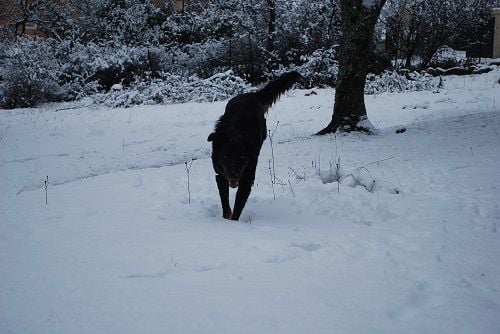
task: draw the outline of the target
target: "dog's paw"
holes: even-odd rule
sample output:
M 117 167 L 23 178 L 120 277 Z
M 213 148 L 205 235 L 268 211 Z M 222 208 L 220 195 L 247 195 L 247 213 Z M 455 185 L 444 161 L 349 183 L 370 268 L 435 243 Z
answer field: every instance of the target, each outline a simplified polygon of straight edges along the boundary
M 223 213 L 223 218 L 230 220 L 232 219 L 232 215 L 233 215 L 231 210 L 225 213 Z

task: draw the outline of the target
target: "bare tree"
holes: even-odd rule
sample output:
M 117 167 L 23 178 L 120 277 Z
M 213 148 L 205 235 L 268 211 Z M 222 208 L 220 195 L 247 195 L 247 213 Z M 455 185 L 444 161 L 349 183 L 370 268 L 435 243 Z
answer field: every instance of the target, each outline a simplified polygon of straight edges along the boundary
M 437 50 L 446 44 L 454 48 L 465 49 L 476 41 L 481 33 L 481 29 L 489 19 L 490 15 L 489 11 L 495 4 L 496 0 L 459 0 L 449 1 L 427 0 L 389 0 L 384 10 L 386 18 L 384 23 L 387 30 L 387 45 L 395 59 L 404 59 L 404 67 L 409 68 L 419 66 L 424 69 L 430 65 Z
M 341 27 L 342 35 L 340 43 L 338 56 L 339 64 L 339 72 L 336 87 L 334 110 L 331 122 L 317 134 L 321 135 L 335 132 L 339 130 L 348 132 L 355 131 L 371 132 L 371 125 L 368 120 L 364 100 L 364 90 L 367 72 L 370 47 L 373 38 L 375 25 L 386 0 L 340 0 L 341 20 Z
M 28 33 L 30 26 L 36 33 L 61 40 L 60 34 L 66 30 L 68 25 L 68 17 L 69 12 L 67 7 L 69 0 L 63 1 L 40 0 L 32 1 L 27 0 L 13 1 L 8 2 L 4 0 L 0 0 L 0 7 L 4 11 L 0 14 L 0 18 L 8 29 L 11 29 L 10 34 L 21 36 Z

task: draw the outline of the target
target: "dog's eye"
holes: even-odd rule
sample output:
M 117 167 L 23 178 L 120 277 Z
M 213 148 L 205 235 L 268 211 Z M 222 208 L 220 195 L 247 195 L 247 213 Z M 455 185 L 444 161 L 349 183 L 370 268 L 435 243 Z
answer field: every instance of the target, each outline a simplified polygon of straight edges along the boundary
M 222 158 L 224 160 L 228 160 L 228 156 L 227 155 L 223 155 Z
M 240 155 L 240 160 L 246 160 L 246 156 L 242 155 L 241 157 Z

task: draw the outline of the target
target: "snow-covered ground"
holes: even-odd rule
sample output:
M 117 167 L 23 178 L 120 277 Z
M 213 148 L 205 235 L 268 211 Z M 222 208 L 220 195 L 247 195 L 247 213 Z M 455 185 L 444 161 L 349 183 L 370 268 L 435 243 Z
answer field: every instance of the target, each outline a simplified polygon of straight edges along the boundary
M 331 118 L 333 90 L 315 90 L 319 95 L 305 96 L 308 91 L 294 90 L 280 100 L 268 114 L 268 128 L 274 129 L 273 142 L 276 183 L 273 190 L 270 173 L 271 141 L 264 144 L 252 193 L 239 223 L 223 220 L 206 138 L 224 107 L 224 103 L 194 103 L 114 109 L 59 104 L 33 109 L 0 111 L 0 333 L 6 333 L 356 333 L 500 333 L 500 100 L 499 69 L 479 77 L 446 77 L 441 91 L 366 96 L 369 118 L 380 132 L 373 136 L 355 134 L 312 137 Z M 49 180 L 45 205 L 44 179 Z M 190 194 L 186 186 L 188 166 Z

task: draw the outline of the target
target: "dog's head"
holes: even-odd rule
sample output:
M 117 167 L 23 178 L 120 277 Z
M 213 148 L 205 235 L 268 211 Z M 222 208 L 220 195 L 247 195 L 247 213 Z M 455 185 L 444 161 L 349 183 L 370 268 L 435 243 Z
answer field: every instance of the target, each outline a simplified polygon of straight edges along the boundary
M 254 154 L 249 144 L 240 135 L 236 134 L 229 135 L 222 133 L 211 133 L 207 139 L 209 142 L 213 142 L 213 152 L 212 157 L 217 167 L 219 173 L 222 173 L 227 180 L 230 187 L 235 188 L 237 187 L 241 178 L 244 174 Z

